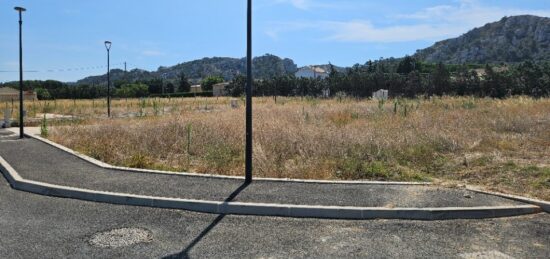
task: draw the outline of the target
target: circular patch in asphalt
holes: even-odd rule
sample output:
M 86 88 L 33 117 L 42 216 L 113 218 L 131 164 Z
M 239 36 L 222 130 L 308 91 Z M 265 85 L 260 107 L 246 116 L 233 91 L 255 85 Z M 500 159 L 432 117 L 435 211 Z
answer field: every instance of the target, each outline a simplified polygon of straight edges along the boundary
M 120 228 L 94 234 L 88 242 L 93 246 L 103 248 L 114 248 L 130 246 L 135 244 L 151 242 L 152 240 L 152 232 L 146 229 L 138 228 Z

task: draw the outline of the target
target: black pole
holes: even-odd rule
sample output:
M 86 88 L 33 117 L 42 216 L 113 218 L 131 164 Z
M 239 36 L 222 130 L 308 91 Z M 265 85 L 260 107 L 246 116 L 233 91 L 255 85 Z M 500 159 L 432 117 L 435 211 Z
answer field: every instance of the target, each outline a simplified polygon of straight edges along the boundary
M 24 122 L 23 95 L 23 65 L 22 42 L 22 12 L 26 11 L 27 10 L 21 7 L 15 7 L 15 10 L 19 12 L 19 67 L 20 71 L 19 72 L 19 85 L 20 89 L 19 98 L 19 104 L 20 108 L 19 115 L 20 139 L 24 138 Z
M 110 111 L 111 109 L 110 104 L 111 106 L 110 85 L 110 50 L 108 47 L 107 52 L 107 57 L 108 59 L 107 66 L 108 88 L 108 96 L 107 98 L 108 114 L 109 119 L 111 117 L 111 113 Z
M 252 96 L 253 92 L 252 89 L 253 85 L 252 64 L 252 0 L 248 0 L 247 13 L 247 74 L 246 97 L 246 138 L 245 161 L 245 183 L 250 183 L 252 180 L 252 150 L 253 146 L 252 123 Z

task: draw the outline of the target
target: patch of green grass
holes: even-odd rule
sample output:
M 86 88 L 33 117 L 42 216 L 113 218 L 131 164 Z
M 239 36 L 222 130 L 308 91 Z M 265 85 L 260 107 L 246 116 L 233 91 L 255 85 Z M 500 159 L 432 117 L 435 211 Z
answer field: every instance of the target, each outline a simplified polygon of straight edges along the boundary
M 528 165 L 530 166 L 519 167 L 519 172 L 525 175 L 531 176 L 534 177 L 540 177 L 550 179 L 550 168 L 545 167 L 543 168 L 536 166 L 532 165 Z
M 391 178 L 390 171 L 383 162 L 379 161 L 364 161 L 353 158 L 348 158 L 338 162 L 337 167 L 336 176 L 341 179 L 353 180 L 364 179 L 373 179 L 386 180 Z
M 229 146 L 223 145 L 217 145 L 207 149 L 206 154 L 204 158 L 210 168 L 211 167 L 217 169 L 222 169 L 227 166 L 235 163 L 241 161 L 241 153 L 236 149 Z
M 407 166 L 426 166 L 432 163 L 436 151 L 433 146 L 429 145 L 419 144 L 415 144 L 417 145 L 412 145 L 399 151 L 396 151 L 395 157 L 399 164 Z
M 354 158 L 348 158 L 341 160 L 336 163 L 336 171 L 335 175 L 338 179 L 351 180 L 360 180 L 364 179 L 386 181 L 430 181 L 431 179 L 423 172 L 406 167 L 399 166 L 389 162 L 376 160 L 372 161 L 365 160 L 361 160 L 356 157 Z

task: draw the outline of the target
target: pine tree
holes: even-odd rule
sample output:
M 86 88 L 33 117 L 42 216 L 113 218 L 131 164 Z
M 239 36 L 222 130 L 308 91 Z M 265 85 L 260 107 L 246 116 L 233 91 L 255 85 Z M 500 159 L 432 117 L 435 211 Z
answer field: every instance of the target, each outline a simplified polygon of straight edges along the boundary
M 188 79 L 184 72 L 181 72 L 178 77 L 178 92 L 190 92 L 191 88 L 191 84 L 190 84 Z

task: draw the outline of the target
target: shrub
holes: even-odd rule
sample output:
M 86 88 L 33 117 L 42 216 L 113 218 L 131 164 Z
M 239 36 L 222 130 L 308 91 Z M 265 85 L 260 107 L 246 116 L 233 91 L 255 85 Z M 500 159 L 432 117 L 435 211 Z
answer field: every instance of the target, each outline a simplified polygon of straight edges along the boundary
M 43 138 L 47 138 L 49 134 L 48 135 L 48 130 L 46 114 L 45 113 L 41 124 L 40 130 L 40 134 Z

